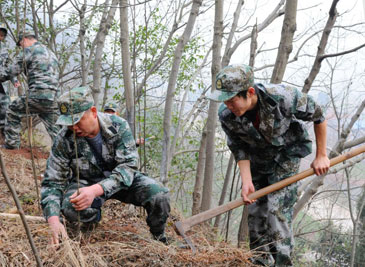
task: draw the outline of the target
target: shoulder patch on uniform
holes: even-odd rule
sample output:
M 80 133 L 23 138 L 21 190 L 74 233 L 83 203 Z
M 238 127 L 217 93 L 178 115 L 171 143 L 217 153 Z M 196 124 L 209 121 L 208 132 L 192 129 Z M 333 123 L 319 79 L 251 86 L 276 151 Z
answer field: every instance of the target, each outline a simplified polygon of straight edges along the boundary
M 118 133 L 116 132 L 118 131 L 114 128 L 116 127 L 111 126 L 107 128 L 109 129 L 107 130 L 109 130 L 114 134 Z

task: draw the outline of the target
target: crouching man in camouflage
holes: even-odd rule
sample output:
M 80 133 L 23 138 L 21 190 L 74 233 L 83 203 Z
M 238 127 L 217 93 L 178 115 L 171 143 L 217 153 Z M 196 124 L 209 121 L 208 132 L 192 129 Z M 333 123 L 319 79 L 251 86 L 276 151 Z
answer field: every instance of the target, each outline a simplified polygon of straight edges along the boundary
M 293 87 L 282 85 L 272 85 L 254 84 L 253 70 L 247 65 L 232 65 L 224 68 L 216 76 L 216 91 L 209 96 L 211 100 L 224 102 L 219 109 L 219 118 L 221 125 L 227 136 L 227 143 L 235 158 L 240 169 L 240 174 L 242 182 L 242 196 L 245 203 L 249 205 L 249 215 L 248 219 L 250 243 L 251 248 L 263 252 L 262 257 L 257 259 L 254 263 L 263 265 L 288 266 L 292 265 L 291 256 L 293 245 L 292 223 L 293 207 L 297 199 L 297 184 L 293 184 L 276 192 L 270 194 L 255 201 L 251 201 L 247 196 L 256 190 L 267 186 L 297 173 L 299 169 L 300 159 L 311 153 L 311 141 L 306 130 L 300 121 L 313 121 L 317 147 L 315 159 L 311 165 L 317 175 L 322 175 L 328 171 L 330 163 L 326 153 L 326 121 L 320 108 L 309 95 L 303 94 Z
M 17 44 L 23 49 L 16 58 L 14 63 L 6 67 L 0 67 L 0 82 L 11 80 L 19 74 L 23 72 L 27 75 L 28 89 L 29 89 L 28 102 L 29 111 L 31 115 L 38 115 L 41 120 L 44 124 L 51 138 L 55 138 L 59 129 L 55 124 L 58 116 L 58 112 L 57 103 L 55 99 L 59 92 L 58 85 L 59 76 L 58 69 L 58 61 L 54 53 L 45 46 L 38 42 L 33 32 L 26 32 L 19 34 Z M 21 118 L 26 115 L 26 96 L 20 96 L 11 103 L 6 113 L 5 138 L 5 148 L 10 149 L 15 149 L 19 148 L 20 144 Z
M 82 223 L 95 223 L 101 220 L 101 208 L 104 202 L 109 199 L 115 199 L 138 206 L 143 206 L 147 212 L 147 223 L 154 238 L 162 242 L 166 243 L 164 232 L 165 226 L 170 210 L 168 190 L 160 185 L 154 180 L 137 171 L 138 155 L 133 137 L 128 124 L 125 120 L 117 116 L 97 112 L 90 90 L 86 87 L 79 87 L 71 90 L 61 96 L 58 102 L 61 114 L 56 123 L 64 126 L 57 136 L 48 159 L 41 190 L 41 202 L 44 215 L 52 231 L 52 243 L 57 245 L 59 241 L 59 236 L 66 234 L 65 229 L 60 220 L 61 212 L 68 222 L 77 222 L 79 216 Z M 78 186 L 77 176 L 79 176 L 79 195 L 77 192 Z

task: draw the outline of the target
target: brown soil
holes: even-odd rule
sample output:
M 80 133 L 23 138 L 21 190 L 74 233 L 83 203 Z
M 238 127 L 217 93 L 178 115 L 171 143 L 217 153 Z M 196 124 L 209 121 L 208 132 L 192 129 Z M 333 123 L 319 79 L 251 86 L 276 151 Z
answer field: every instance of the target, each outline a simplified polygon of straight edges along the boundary
M 68 228 L 69 239 L 64 240 L 56 251 L 47 244 L 50 237 L 47 223 L 28 221 L 32 236 L 44 266 L 251 266 L 247 258 L 252 255 L 244 250 L 222 242 L 218 242 L 213 230 L 206 226 L 196 226 L 189 234 L 198 251 L 194 256 L 189 249 L 180 248 L 186 242 L 174 232 L 173 227 L 174 222 L 181 219 L 180 213 L 173 209 L 166 228 L 167 235 L 171 240 L 168 246 L 152 239 L 145 221 L 146 215 L 143 209 L 112 200 L 105 203 L 103 207 L 103 219 L 99 225 L 94 231 L 85 233 L 77 231 L 77 228 Z M 7 174 L 18 195 L 25 214 L 30 215 L 43 216 L 38 207 L 38 203 L 29 149 L 24 148 L 19 150 L 10 150 L 0 149 L 4 161 Z M 0 217 L 0 266 L 36 266 L 36 262 L 34 257 L 21 220 Z M 0 213 L 17 213 L 14 202 L 2 175 L 0 181 Z M 36 148 L 32 152 L 34 152 L 38 188 L 40 188 L 41 175 L 44 171 L 48 153 Z

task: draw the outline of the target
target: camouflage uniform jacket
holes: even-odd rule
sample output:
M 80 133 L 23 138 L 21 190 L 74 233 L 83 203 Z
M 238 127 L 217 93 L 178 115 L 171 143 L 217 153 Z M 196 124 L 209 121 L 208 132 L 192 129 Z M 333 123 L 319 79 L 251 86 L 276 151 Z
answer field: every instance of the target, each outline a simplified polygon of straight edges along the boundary
M 253 125 L 252 120 L 248 118 L 247 113 L 240 117 L 235 116 L 223 103 L 219 109 L 219 118 L 223 129 L 227 135 L 227 144 L 235 157 L 236 161 L 243 160 L 250 160 L 252 166 L 261 173 L 274 173 L 274 164 L 267 164 L 273 161 L 280 163 L 295 158 L 302 158 L 311 153 L 311 142 L 307 131 L 304 126 L 299 120 L 320 123 L 325 120 L 321 108 L 316 103 L 311 96 L 302 93 L 295 88 L 289 86 L 269 84 L 270 85 L 256 84 L 255 88 L 258 98 L 258 110 L 259 122 L 258 129 Z
M 86 139 L 82 137 L 76 137 L 78 153 L 77 158 L 76 156 L 73 132 L 64 126 L 57 136 L 48 159 L 41 190 L 43 214 L 47 218 L 55 215 L 59 216 L 63 193 L 71 181 L 76 183 L 77 169 L 78 166 L 80 180 L 85 180 L 93 184 L 91 181 L 97 178 L 104 191 L 104 197 L 108 198 L 121 189 L 127 189 L 133 182 L 134 176 L 137 171 L 138 155 L 133 137 L 128 124 L 124 119 L 114 115 L 110 115 L 99 112 L 98 117 L 103 141 L 102 148 L 102 157 L 105 163 L 103 170 L 97 163 L 97 161 Z M 103 172 L 110 171 L 110 176 L 105 177 Z
M 56 57 L 50 49 L 36 41 L 32 46 L 26 48 L 18 54 L 13 64 L 5 68 L 0 68 L 0 83 L 9 80 L 23 72 L 27 75 L 29 91 L 29 98 L 44 99 L 53 100 L 59 91 L 58 86 L 58 81 L 59 77 L 58 70 L 58 62 Z
M 0 41 L 0 69 L 6 68 L 8 66 L 10 62 L 9 55 L 9 47 L 7 42 L 5 41 Z M 17 82 L 17 78 L 15 77 L 13 77 L 10 79 L 13 84 L 16 82 Z

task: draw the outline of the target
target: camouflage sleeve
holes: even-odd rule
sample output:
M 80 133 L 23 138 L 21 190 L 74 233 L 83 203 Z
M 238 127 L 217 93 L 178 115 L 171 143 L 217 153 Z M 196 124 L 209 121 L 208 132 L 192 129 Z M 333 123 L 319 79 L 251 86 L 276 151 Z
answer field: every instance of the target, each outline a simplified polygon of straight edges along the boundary
M 107 178 L 99 182 L 103 189 L 105 197 L 108 198 L 120 190 L 130 187 L 133 181 L 135 172 L 136 172 L 138 165 L 138 153 L 136 148 L 134 139 L 131 131 L 127 122 L 123 120 L 122 125 L 119 129 L 118 134 L 117 133 L 118 138 L 115 144 L 115 159 L 117 162 L 117 166 L 112 170 L 112 174 Z
M 20 52 L 13 63 L 8 66 L 5 67 L 1 67 L 0 72 L 0 82 L 3 82 L 8 80 L 12 80 L 23 71 L 23 63 L 24 61 L 27 62 L 27 57 L 30 57 L 30 54 L 28 53 L 23 54 L 23 52 Z
M 66 153 L 67 149 L 67 141 L 63 141 L 63 137 L 59 135 L 56 139 L 54 143 L 49 157 L 47 161 L 46 170 L 41 185 L 41 202 L 43 213 L 46 219 L 51 216 L 60 216 L 61 202 L 63 197 L 63 193 L 66 188 L 67 184 L 69 175 L 70 177 L 70 162 L 69 158 Z
M 222 128 L 223 129 L 227 136 L 227 144 L 234 156 L 236 161 L 237 162 L 241 160 L 249 160 L 250 158 L 248 151 L 249 150 L 244 148 L 248 147 L 243 142 L 239 141 L 240 139 L 234 131 L 235 130 L 230 130 L 225 123 L 220 117 L 221 124 Z
M 314 100 L 310 95 L 302 93 L 297 89 L 295 89 L 294 99 L 293 99 L 291 108 L 293 113 L 296 118 L 305 121 L 312 121 L 317 124 L 322 123 L 325 119 L 322 109 Z

